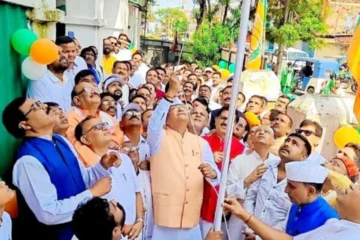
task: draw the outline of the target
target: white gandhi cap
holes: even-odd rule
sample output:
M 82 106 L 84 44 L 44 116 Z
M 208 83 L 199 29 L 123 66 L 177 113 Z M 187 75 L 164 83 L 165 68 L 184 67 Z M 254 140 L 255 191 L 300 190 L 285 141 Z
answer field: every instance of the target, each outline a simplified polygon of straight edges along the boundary
M 323 184 L 328 174 L 328 170 L 325 168 L 318 164 L 313 163 L 305 161 L 297 161 L 295 162 L 288 163 L 285 165 L 286 171 L 287 179 L 293 181 L 305 183 L 312 183 Z

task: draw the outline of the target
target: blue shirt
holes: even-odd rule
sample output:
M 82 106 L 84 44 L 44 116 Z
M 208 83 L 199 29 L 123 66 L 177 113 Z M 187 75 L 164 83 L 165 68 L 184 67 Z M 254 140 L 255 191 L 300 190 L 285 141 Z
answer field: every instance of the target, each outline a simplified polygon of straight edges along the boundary
M 313 230 L 324 225 L 329 219 L 334 218 L 338 219 L 339 217 L 338 213 L 321 197 L 319 197 L 314 201 L 310 203 L 300 206 L 296 204 L 292 205 L 289 212 L 289 216 L 286 228 L 286 233 L 292 236 L 296 236 Z

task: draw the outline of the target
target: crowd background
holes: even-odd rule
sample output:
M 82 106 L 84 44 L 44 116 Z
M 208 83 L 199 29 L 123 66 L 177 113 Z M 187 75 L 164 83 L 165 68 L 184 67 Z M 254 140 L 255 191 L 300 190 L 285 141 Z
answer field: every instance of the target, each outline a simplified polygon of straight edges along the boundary
M 359 226 L 360 210 L 357 203 L 360 199 L 360 191 L 357 186 L 359 171 L 360 146 L 350 142 L 331 159 L 325 159 L 316 149 L 323 135 L 322 124 L 306 118 L 299 126 L 293 126 L 293 120 L 286 111 L 293 98 L 282 94 L 273 105 L 262 95 L 254 95 L 247 99 L 243 93 L 232 88 L 233 76 L 223 74 L 213 67 L 199 67 L 196 62 L 175 65 L 168 63 L 151 66 L 144 61 L 144 53 L 140 50 L 130 51 L 131 40 L 124 34 L 103 39 L 103 59 L 98 59 L 98 49 L 93 46 L 82 48 L 78 40 L 65 36 L 58 37 L 54 44 L 48 41 L 37 43 L 40 49 L 30 51 L 32 68 L 22 68 L 24 74 L 31 77 L 25 96 L 15 99 L 8 104 L 3 113 L 3 122 L 8 132 L 22 141 L 12 168 L 10 178 L 0 184 L 0 202 L 2 218 L 0 230 L 0 239 L 125 239 L 255 239 L 317 239 L 328 236 L 338 239 L 356 239 L 360 237 Z M 229 108 L 232 90 L 237 92 L 236 111 L 230 155 L 231 162 L 226 186 L 227 198 L 224 204 L 222 231 L 213 231 L 213 225 L 222 167 L 225 135 L 228 127 Z M 7 203 L 13 201 L 16 194 L 17 203 L 11 206 L 18 209 L 18 216 L 11 219 L 5 208 Z M 44 46 L 48 46 L 54 56 L 44 53 Z

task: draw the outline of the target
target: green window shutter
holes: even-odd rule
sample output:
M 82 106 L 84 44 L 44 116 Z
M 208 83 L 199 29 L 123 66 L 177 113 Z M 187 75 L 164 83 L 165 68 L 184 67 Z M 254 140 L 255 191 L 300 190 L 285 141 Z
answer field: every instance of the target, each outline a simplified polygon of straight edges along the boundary
M 27 85 L 27 80 L 21 75 L 21 62 L 25 57 L 20 55 L 12 48 L 10 40 L 13 33 L 18 29 L 27 27 L 27 19 L 25 14 L 26 8 L 7 3 L 0 3 L 0 32 L 1 34 L 0 41 L 0 109 L 1 118 L 2 120 L 2 114 L 5 107 L 9 102 L 15 98 L 25 94 L 25 92 Z M 0 126 L 0 176 L 13 164 L 15 152 L 19 142 L 7 132 L 1 120 Z

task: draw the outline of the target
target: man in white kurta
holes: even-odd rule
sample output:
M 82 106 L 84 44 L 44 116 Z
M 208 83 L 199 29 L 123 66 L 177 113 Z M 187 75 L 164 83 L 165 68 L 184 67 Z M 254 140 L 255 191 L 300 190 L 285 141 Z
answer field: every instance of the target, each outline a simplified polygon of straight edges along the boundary
M 262 221 L 274 228 L 284 231 L 286 226 L 286 218 L 291 205 L 290 199 L 285 192 L 285 188 L 287 184 L 285 165 L 286 163 L 296 161 L 304 161 L 311 153 L 311 146 L 307 139 L 301 135 L 296 133 L 292 133 L 286 138 L 284 143 L 279 150 L 280 161 L 272 161 L 268 163 L 268 169 L 261 178 L 251 185 L 248 190 L 245 198 L 244 207 L 246 211 L 257 217 Z M 260 239 L 258 235 L 256 239 Z
M 253 136 L 254 149 L 252 153 L 248 155 L 244 153 L 233 160 L 230 166 L 227 182 L 226 191 L 229 197 L 237 198 L 239 202 L 243 204 L 245 197 L 247 188 L 254 182 L 260 178 L 267 169 L 266 164 L 267 161 L 278 160 L 280 158 L 270 153 L 270 149 L 274 141 L 274 132 L 269 126 L 258 126 Z M 234 239 L 241 240 L 245 237 L 241 230 L 245 228 L 245 227 L 242 221 L 234 216 L 231 216 L 228 224 L 229 234 L 228 239 Z

